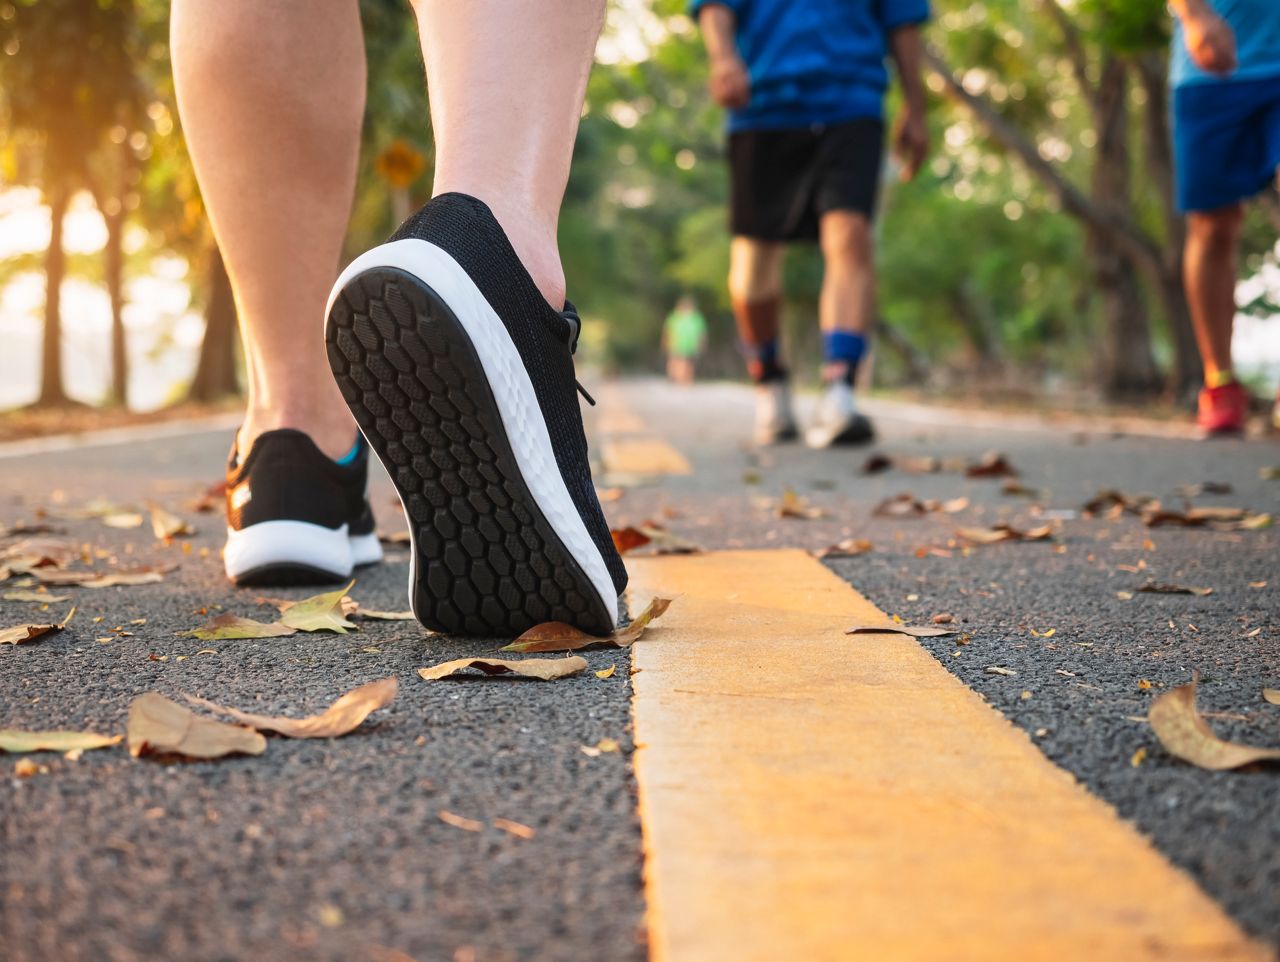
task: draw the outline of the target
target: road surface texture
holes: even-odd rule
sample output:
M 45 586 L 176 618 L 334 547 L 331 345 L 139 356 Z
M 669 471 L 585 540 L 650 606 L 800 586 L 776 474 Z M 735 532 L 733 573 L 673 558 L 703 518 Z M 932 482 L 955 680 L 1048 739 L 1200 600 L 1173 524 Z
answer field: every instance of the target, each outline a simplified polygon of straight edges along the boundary
M 623 960 L 647 956 L 642 828 L 632 769 L 630 652 L 586 651 L 592 671 L 551 684 L 502 679 L 423 683 L 415 669 L 449 659 L 490 654 L 508 639 L 462 640 L 427 635 L 408 622 L 362 622 L 358 633 L 204 643 L 178 634 L 225 610 L 270 621 L 275 610 L 260 597 L 301 598 L 310 590 L 233 591 L 221 577 L 219 514 L 191 512 L 188 502 L 220 477 L 229 431 L 193 429 L 102 445 L 28 447 L 0 461 L 0 524 L 46 521 L 75 541 L 105 550 L 97 565 L 176 564 L 161 585 L 56 589 L 70 598 L 46 612 L 28 603 L 0 601 L 0 627 L 77 612 L 65 632 L 0 650 L 0 728 L 122 730 L 129 702 L 142 692 L 189 693 L 258 713 L 303 715 L 319 711 L 349 687 L 395 674 L 400 697 L 350 735 L 330 741 L 271 738 L 264 756 L 180 763 L 134 760 L 119 746 L 68 760 L 50 752 L 31 757 L 48 770 L 18 779 L 7 755 L 0 799 L 0 956 L 17 961 L 95 959 Z M 921 641 L 938 663 L 1030 736 L 1037 748 L 1133 824 L 1263 946 L 1280 945 L 1280 766 L 1211 774 L 1169 757 L 1142 720 L 1153 697 L 1201 672 L 1200 704 L 1217 733 L 1245 742 L 1280 746 L 1280 708 L 1262 701 L 1262 688 L 1280 688 L 1279 528 L 1250 531 L 1145 526 L 1135 515 L 1083 517 L 1081 507 L 1104 487 L 1180 506 L 1180 487 L 1211 482 L 1232 486 L 1230 494 L 1197 494 L 1192 501 L 1280 513 L 1280 483 L 1259 473 L 1280 461 L 1277 441 L 1199 443 L 1088 426 L 973 417 L 890 404 L 871 405 L 882 439 L 866 450 L 750 449 L 750 391 L 725 384 L 677 390 L 651 381 L 609 386 L 592 420 L 608 514 L 615 526 L 655 521 L 706 549 L 820 549 L 847 538 L 871 541 L 868 552 L 823 562 L 881 610 L 916 624 L 950 613 L 965 635 Z M 967 478 L 957 472 L 861 471 L 871 450 L 902 458 L 972 459 L 1001 450 L 1032 494 L 1002 494 L 1002 479 Z M 123 505 L 161 504 L 195 523 L 196 536 L 161 545 L 146 528 L 116 529 L 71 514 L 96 499 Z M 351 595 L 369 609 L 405 608 L 406 549 L 389 546 L 386 565 L 359 572 Z M 954 531 L 1000 523 L 1054 526 L 1052 541 L 964 547 Z M 969 505 L 910 517 L 875 516 L 877 503 L 899 493 Z M 403 528 L 389 483 L 379 475 L 372 491 L 381 529 Z M 824 516 L 783 519 L 771 506 L 789 488 Z M 1203 596 L 1137 593 L 1147 581 L 1214 589 Z M 623 751 L 589 756 L 581 748 L 617 738 Z M 472 832 L 440 820 L 442 810 L 483 824 Z M 492 826 L 506 818 L 534 829 L 529 839 Z M 999 940 L 999 918 L 973 921 Z

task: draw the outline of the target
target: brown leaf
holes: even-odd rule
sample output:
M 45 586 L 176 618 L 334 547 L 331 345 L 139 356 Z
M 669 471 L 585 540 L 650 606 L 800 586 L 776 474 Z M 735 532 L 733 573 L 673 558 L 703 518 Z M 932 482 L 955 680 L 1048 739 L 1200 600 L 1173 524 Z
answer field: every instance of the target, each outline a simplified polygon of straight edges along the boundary
M 176 753 L 194 758 L 214 758 L 237 753 L 260 755 L 266 750 L 266 740 L 260 733 L 250 728 L 227 724 L 198 716 L 186 708 L 154 692 L 148 692 L 133 700 L 129 709 L 127 731 L 129 750 L 132 755 Z
M 953 624 L 955 620 L 954 616 L 950 613 L 940 613 L 935 615 L 931 618 L 931 622 L 935 625 Z
M 616 664 L 612 664 L 606 669 L 594 671 L 596 678 L 605 679 L 612 678 L 616 671 Z
M 861 470 L 864 475 L 874 475 L 888 470 L 893 467 L 893 460 L 886 455 L 879 453 L 874 453 L 867 458 L 863 465 Z
M 621 753 L 621 745 L 616 739 L 610 738 L 602 738 L 595 746 L 581 746 L 580 751 L 589 757 L 598 757 L 602 754 L 611 753 Z
M 619 529 L 611 529 L 610 533 L 616 548 L 620 554 L 624 554 L 636 548 L 645 546 L 651 542 L 651 538 L 636 527 L 626 527 Z
M 1195 702 L 1198 677 L 1197 672 L 1190 683 L 1173 689 L 1155 698 L 1148 712 L 1148 720 L 1153 731 L 1168 752 L 1178 758 L 1208 770 L 1227 770 L 1262 760 L 1280 760 L 1280 748 L 1260 748 L 1224 741 L 1215 735 L 1197 709 Z
M 0 644 L 11 644 L 15 645 L 34 640 L 48 634 L 61 631 L 75 614 L 76 608 L 73 607 L 59 624 L 25 624 L 8 628 L 0 629 Z
M 183 695 L 188 701 L 221 714 L 227 715 L 260 731 L 271 731 L 292 738 L 330 738 L 344 735 L 359 726 L 369 714 L 389 704 L 397 696 L 398 682 L 395 676 L 361 685 L 341 696 L 321 714 L 299 719 L 254 714 L 222 706 L 195 696 Z
M 49 604 L 68 600 L 69 596 L 59 595 L 43 590 L 14 590 L 5 593 L 3 597 L 6 601 L 28 602 Z
M 344 605 L 346 594 L 355 583 L 354 579 L 345 587 L 310 597 L 289 605 L 281 610 L 280 624 L 305 632 L 328 631 L 346 633 L 347 629 L 358 627 L 345 618 L 349 612 Z
M 535 830 L 527 825 L 504 818 L 499 817 L 492 820 L 492 825 L 500 830 L 517 837 L 524 839 L 532 839 L 535 835 Z
M 940 509 L 945 513 L 951 514 L 963 511 L 969 507 L 970 503 L 970 499 L 962 496 L 944 501 L 940 505 Z
M 968 466 L 965 470 L 965 476 L 972 478 L 1015 477 L 1019 474 L 1002 454 L 992 450 L 983 455 L 979 461 Z
M 963 539 L 979 545 L 987 545 L 1005 541 L 1039 541 L 1051 539 L 1053 532 L 1052 526 L 1046 525 L 1023 531 L 1017 529 L 1007 524 L 998 524 L 988 528 L 958 528 L 956 534 Z
M 1009 496 L 1025 497 L 1034 498 L 1040 497 L 1042 493 L 1039 489 L 1030 487 L 1023 484 L 1014 478 L 1008 478 L 1001 485 L 1000 489 L 1002 494 Z
M 90 732 L 68 731 L 25 731 L 13 729 L 2 729 L 0 733 L 0 751 L 16 753 L 21 752 L 52 751 L 64 752 L 89 750 L 107 747 L 117 744 L 123 739 L 123 735 L 107 736 Z
M 412 611 L 383 611 L 361 608 L 357 608 L 354 614 L 364 618 L 375 620 L 394 621 L 409 621 L 414 620 L 415 616 Z
M 903 492 L 882 501 L 874 507 L 872 514 L 879 517 L 892 517 L 896 518 L 915 517 L 921 517 L 927 513 L 924 504 L 916 499 L 911 493 Z
M 148 505 L 153 533 L 158 540 L 169 541 L 176 537 L 194 535 L 195 531 L 186 521 L 157 504 L 152 503 Z
M 1262 689 L 1262 695 L 1265 701 L 1272 704 L 1280 705 L 1280 689 Z
M 1145 593 L 1170 594 L 1186 594 L 1200 596 L 1207 596 L 1213 593 L 1214 588 L 1184 586 L 1177 584 L 1149 581 L 1134 589 L 1138 592 Z
M 186 509 L 194 513 L 211 513 L 223 507 L 226 494 L 226 483 L 224 479 L 210 486 L 201 494 L 186 504 Z
M 780 518 L 787 518 L 807 520 L 822 518 L 825 513 L 821 508 L 809 505 L 808 501 L 788 486 L 784 491 L 776 507 L 776 515 Z
M 23 571 L 40 567 L 60 567 L 70 563 L 80 557 L 80 550 L 75 544 L 59 539 L 44 537 L 32 537 L 12 544 L 0 552 L 0 566 L 16 571 Z
M 215 617 L 202 627 L 181 633 L 205 641 L 216 640 L 249 639 L 288 636 L 296 633 L 297 629 L 278 623 L 264 623 L 227 613 Z
M 845 558 L 854 557 L 869 552 L 874 549 L 871 541 L 863 539 L 845 539 L 836 544 L 814 552 L 815 558 Z
M 907 635 L 918 638 L 952 635 L 958 633 L 959 629 L 936 626 L 914 626 L 903 624 L 891 624 L 887 625 L 856 625 L 845 630 L 845 634 L 864 634 L 893 633 Z
M 641 637 L 651 622 L 665 613 L 671 602 L 669 599 L 655 597 L 643 611 L 625 627 L 606 637 L 593 636 L 563 622 L 550 622 L 535 626 L 500 650 L 522 652 L 540 652 L 576 650 L 596 644 L 621 648 L 628 647 Z
M 458 815 L 443 809 L 437 813 L 439 819 L 443 822 L 453 827 L 472 832 L 478 832 L 483 830 L 484 826 L 481 822 Z
M 91 570 L 72 571 L 41 568 L 34 569 L 30 572 L 37 580 L 45 584 L 64 586 L 76 586 L 88 588 L 104 588 L 120 586 L 135 586 L 162 582 L 164 569 L 142 567 L 102 573 Z
M 464 658 L 417 670 L 424 680 L 437 680 L 445 678 L 467 668 L 477 668 L 487 677 L 511 673 L 527 677 L 548 681 L 567 677 L 582 671 L 588 666 L 586 660 L 579 656 L 570 656 L 559 659 L 531 659 L 513 660 Z

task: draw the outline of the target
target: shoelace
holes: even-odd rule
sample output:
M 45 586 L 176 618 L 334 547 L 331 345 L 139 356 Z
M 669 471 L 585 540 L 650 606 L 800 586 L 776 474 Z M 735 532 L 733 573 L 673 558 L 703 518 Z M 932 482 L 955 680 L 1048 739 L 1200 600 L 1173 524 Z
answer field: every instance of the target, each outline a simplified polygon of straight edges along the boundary
M 570 302 L 566 301 L 564 310 L 560 313 L 569 326 L 569 335 L 568 344 L 571 355 L 576 353 L 576 349 L 581 328 L 581 319 L 574 305 Z M 575 385 L 578 392 L 587 402 L 591 406 L 596 406 L 596 401 L 579 381 L 575 377 Z

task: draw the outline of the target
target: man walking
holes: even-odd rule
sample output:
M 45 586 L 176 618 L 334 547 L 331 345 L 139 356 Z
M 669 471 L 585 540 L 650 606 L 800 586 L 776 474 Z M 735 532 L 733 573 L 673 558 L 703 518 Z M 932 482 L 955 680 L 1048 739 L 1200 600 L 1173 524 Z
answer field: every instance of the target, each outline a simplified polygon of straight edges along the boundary
M 819 305 L 824 357 L 822 401 L 806 439 L 812 447 L 864 442 L 874 435 L 869 421 L 854 408 L 853 386 L 873 319 L 875 290 L 872 229 L 883 152 L 883 99 L 889 81 L 885 57 L 894 60 L 903 92 L 903 107 L 893 131 L 893 146 L 901 161 L 903 178 L 913 177 L 923 162 L 928 146 L 919 25 L 928 18 L 928 0 L 692 0 L 710 59 L 710 87 L 715 100 L 728 109 L 732 241 L 729 289 L 750 376 L 757 385 L 756 441 L 764 445 L 798 436 L 779 341 L 782 259 L 787 242 L 818 240 L 825 262 Z
M 1239 250 L 1244 214 L 1243 203 L 1275 180 L 1280 161 L 1280 4 L 1272 0 L 1171 0 L 1177 19 L 1171 74 L 1178 205 L 1187 215 L 1187 235 L 1184 258 L 1184 283 L 1204 369 L 1204 387 L 1199 396 L 1198 423 L 1209 436 L 1243 431 L 1248 411 L 1248 393 L 1234 378 L 1231 355 Z

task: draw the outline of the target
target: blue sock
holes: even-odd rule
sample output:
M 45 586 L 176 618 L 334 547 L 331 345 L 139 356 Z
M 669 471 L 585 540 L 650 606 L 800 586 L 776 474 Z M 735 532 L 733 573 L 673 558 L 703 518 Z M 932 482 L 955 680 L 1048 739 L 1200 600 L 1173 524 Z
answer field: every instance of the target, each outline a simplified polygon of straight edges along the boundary
M 781 366 L 779 344 L 778 339 L 757 344 L 742 342 L 741 348 L 746 359 L 749 374 L 756 383 L 763 383 L 784 379 L 787 371 Z
M 844 331 L 831 331 L 823 334 L 823 354 L 825 365 L 844 368 L 840 376 L 847 383 L 852 385 L 858 366 L 866 351 L 867 341 L 866 337 L 860 333 Z
M 363 440 L 362 436 L 358 435 L 353 447 L 344 455 L 340 458 L 336 459 L 336 463 L 341 466 L 346 466 L 354 463 L 360 452 Z

